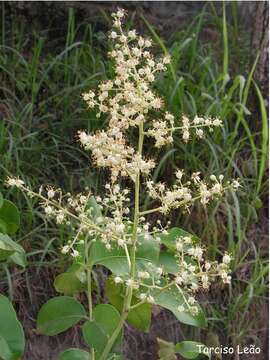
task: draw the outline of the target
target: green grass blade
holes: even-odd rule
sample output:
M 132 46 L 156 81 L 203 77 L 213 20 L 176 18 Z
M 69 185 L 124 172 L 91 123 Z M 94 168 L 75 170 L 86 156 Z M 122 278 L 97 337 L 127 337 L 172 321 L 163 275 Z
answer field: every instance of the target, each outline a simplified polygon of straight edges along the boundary
M 255 81 L 253 81 L 259 101 L 261 114 L 262 128 L 262 138 L 261 155 L 258 172 L 257 185 L 257 193 L 259 193 L 261 188 L 262 181 L 266 165 L 268 152 L 268 121 L 267 116 L 266 109 L 263 97 L 261 92 Z

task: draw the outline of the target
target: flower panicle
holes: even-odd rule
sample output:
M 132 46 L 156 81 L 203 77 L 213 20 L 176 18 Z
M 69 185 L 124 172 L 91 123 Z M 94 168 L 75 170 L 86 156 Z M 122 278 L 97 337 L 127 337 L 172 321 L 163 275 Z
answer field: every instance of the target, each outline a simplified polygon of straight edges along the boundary
M 108 114 L 108 128 L 93 134 L 87 134 L 84 130 L 78 133 L 79 140 L 84 149 L 91 151 L 93 160 L 98 167 L 106 167 L 110 169 L 112 174 L 112 181 L 116 181 L 119 176 L 124 176 L 134 178 L 138 172 L 147 177 L 156 165 L 153 159 L 146 159 L 135 154 L 135 149 L 127 143 L 126 133 L 129 128 L 147 125 L 147 130 L 143 131 L 145 136 L 153 138 L 157 148 L 172 144 L 174 140 L 173 135 L 176 131 L 180 131 L 183 142 L 188 142 L 192 132 L 200 139 L 204 137 L 204 128 L 211 130 L 222 125 L 222 120 L 208 117 L 196 116 L 191 120 L 185 114 L 178 120 L 169 112 L 163 110 L 165 101 L 152 90 L 152 84 L 159 73 L 167 70 L 167 67 L 171 60 L 169 54 L 157 59 L 150 51 L 152 40 L 139 36 L 135 30 L 123 31 L 123 20 L 126 13 L 121 9 L 112 14 L 114 29 L 109 33 L 109 38 L 113 43 L 113 49 L 108 53 L 114 64 L 114 77 L 99 84 L 96 91 L 90 90 L 82 94 L 82 98 L 86 101 L 88 107 L 97 111 L 96 116 L 99 117 L 103 114 Z

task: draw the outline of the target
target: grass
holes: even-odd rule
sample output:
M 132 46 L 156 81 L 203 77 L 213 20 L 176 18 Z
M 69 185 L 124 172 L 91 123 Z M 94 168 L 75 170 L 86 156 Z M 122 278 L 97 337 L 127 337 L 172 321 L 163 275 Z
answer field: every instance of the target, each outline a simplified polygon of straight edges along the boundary
M 260 245 L 254 243 L 249 228 L 258 221 L 258 210 L 265 195 L 261 189 L 261 185 L 266 163 L 268 135 L 266 110 L 261 92 L 252 79 L 257 59 L 248 74 L 229 74 L 229 60 L 228 36 L 233 36 L 233 31 L 228 35 L 226 16 L 224 10 L 222 23 L 223 49 L 222 69 L 218 66 L 212 49 L 206 44 L 200 47 L 197 44 L 198 34 L 201 30 L 200 26 L 194 28 L 196 32 L 191 35 L 188 30 L 183 34 L 174 34 L 177 40 L 166 47 L 151 25 L 144 19 L 149 30 L 164 53 L 172 53 L 176 61 L 172 64 L 167 78 L 162 78 L 158 84 L 159 91 L 166 97 L 170 109 L 177 114 L 184 112 L 193 115 L 199 113 L 219 116 L 226 122 L 223 131 L 206 139 L 203 144 L 194 143 L 185 147 L 176 140 L 174 149 L 164 155 L 160 164 L 170 163 L 171 168 L 184 167 L 187 172 L 195 169 L 209 175 L 213 173 L 224 174 L 225 178 L 240 177 L 242 186 L 241 191 L 237 194 L 229 194 L 225 202 L 217 204 L 207 215 L 202 209 L 194 209 L 190 216 L 179 215 L 176 220 L 176 224 L 182 224 L 199 234 L 208 244 L 213 257 L 217 256 L 221 248 L 229 249 L 234 258 L 234 280 L 232 288 L 225 298 L 225 303 L 211 303 L 209 316 L 216 318 L 212 325 L 217 333 L 226 333 L 225 337 L 234 344 L 245 342 L 257 325 L 248 321 L 252 305 L 259 298 L 264 298 L 267 288 L 267 268 L 266 254 L 258 253 Z M 252 90 L 256 92 L 260 106 L 260 113 L 251 118 L 248 102 Z M 249 280 L 239 278 L 238 274 L 247 267 L 252 271 Z M 160 177 L 167 176 L 166 168 L 158 167 Z M 202 12 L 194 22 L 200 24 L 206 13 Z M 188 67 L 190 60 L 195 65 L 191 68 Z M 260 129 L 254 124 L 262 124 Z M 201 226 L 196 224 L 196 218 Z M 220 307 L 225 308 L 222 313 Z
M 185 147 L 178 138 L 173 147 L 157 154 L 160 161 L 154 175 L 156 180 L 169 179 L 176 168 L 185 168 L 186 173 L 199 171 L 207 175 L 214 173 L 224 175 L 227 180 L 238 176 L 241 181 L 241 190 L 236 194 L 231 194 L 210 208 L 208 214 L 201 206 L 195 206 L 189 214 L 173 214 L 173 223 L 197 233 L 209 247 L 209 255 L 214 259 L 225 249 L 229 249 L 234 258 L 232 287 L 228 290 L 215 288 L 204 301 L 210 320 L 210 333 L 224 344 L 243 344 L 251 339 L 259 341 L 257 324 L 252 319 L 266 300 L 267 276 L 266 249 L 262 248 L 263 229 L 263 205 L 267 192 L 267 182 L 264 175 L 267 161 L 268 129 L 265 105 L 259 86 L 253 80 L 256 63 L 247 71 L 248 40 L 246 30 L 242 28 L 237 15 L 237 8 L 232 5 L 233 23 L 228 23 L 223 3 L 223 15 L 218 15 L 213 3 L 209 2 L 184 30 L 177 31 L 164 41 L 145 16 L 141 15 L 145 28 L 156 44 L 156 51 L 171 54 L 173 59 L 168 71 L 156 81 L 156 89 L 165 98 L 168 109 L 177 116 L 182 113 L 218 116 L 224 120 L 224 126 L 222 130 L 210 135 L 202 142 L 193 141 Z M 91 166 L 87 155 L 81 151 L 74 137 L 78 129 L 83 128 L 94 131 L 102 127 L 105 121 L 97 121 L 93 113 L 86 110 L 79 93 L 96 85 L 99 80 L 111 76 L 111 67 L 106 57 L 105 29 L 108 16 L 103 9 L 101 30 L 97 30 L 99 24 L 77 21 L 74 9 L 69 8 L 66 36 L 52 39 L 46 29 L 34 28 L 27 29 L 25 24 L 16 20 L 11 23 L 5 19 L 5 4 L 2 2 L 2 23 L 0 51 L 1 85 L 0 115 L 3 120 L 0 124 L 1 177 L 11 174 L 18 175 L 35 188 L 44 183 L 56 184 L 68 191 L 76 191 L 87 185 L 97 190 L 105 180 L 104 176 Z M 5 189 L 5 196 L 13 199 L 22 211 L 22 225 L 17 239 L 27 248 L 30 265 L 39 271 L 44 267 L 62 266 L 58 249 L 68 235 L 63 228 L 60 232 L 45 219 L 35 200 Z M 214 27 L 218 39 L 216 45 L 203 39 L 203 30 L 208 27 Z M 14 271 L 6 268 L 6 280 L 12 297 Z M 207 334 L 200 334 L 196 332 L 189 335 L 205 338 Z M 234 60 L 246 66 L 233 67 Z M 259 108 L 251 106 L 251 95 Z M 155 150 L 149 146 L 149 155 Z

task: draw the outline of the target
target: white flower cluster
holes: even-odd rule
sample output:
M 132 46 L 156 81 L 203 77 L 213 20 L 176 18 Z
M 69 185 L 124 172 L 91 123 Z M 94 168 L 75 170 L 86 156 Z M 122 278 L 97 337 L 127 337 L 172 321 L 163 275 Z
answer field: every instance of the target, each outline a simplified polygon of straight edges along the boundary
M 85 149 L 92 151 L 94 162 L 100 167 L 107 167 L 111 168 L 112 174 L 112 180 L 115 181 L 119 175 L 134 178 L 139 172 L 144 175 L 148 175 L 155 165 L 153 160 L 145 159 L 139 154 L 134 154 L 134 149 L 128 145 L 124 136 L 124 132 L 131 126 L 137 126 L 146 121 L 146 115 L 153 109 L 160 109 L 164 102 L 157 96 L 153 92 L 150 87 L 155 78 L 155 74 L 166 69 L 166 65 L 169 61 L 169 57 L 166 56 L 158 61 L 154 60 L 153 56 L 148 50 L 151 45 L 151 40 L 145 39 L 136 35 L 136 31 L 132 30 L 126 33 L 122 29 L 122 19 L 125 13 L 121 10 L 113 14 L 115 31 L 111 31 L 110 38 L 115 42 L 114 50 L 109 53 L 110 57 L 115 61 L 115 78 L 101 83 L 96 95 L 92 90 L 82 95 L 90 108 L 94 107 L 98 108 L 98 118 L 103 113 L 109 113 L 109 118 L 108 129 L 93 135 L 89 135 L 84 132 L 79 132 L 79 139 Z M 172 142 L 172 137 L 168 136 L 165 124 L 166 120 L 174 118 L 168 112 L 165 116 L 165 123 L 156 121 L 153 124 L 153 129 L 155 134 L 158 127 L 160 129 L 156 139 L 159 146 L 168 142 Z
M 198 138 L 201 139 L 205 136 L 203 128 L 205 127 L 212 131 L 214 127 L 218 127 L 222 126 L 222 122 L 220 119 L 216 118 L 204 117 L 200 117 L 196 115 L 193 120 L 191 120 L 185 115 L 183 115 L 181 120 L 183 125 L 177 128 L 174 128 L 174 130 L 178 129 L 180 130 L 182 134 L 182 138 L 184 142 L 188 142 L 190 138 L 190 134 L 191 130 L 195 130 L 195 133 Z
M 127 230 L 127 228 L 131 223 L 129 217 L 130 210 L 129 209 L 129 205 L 130 201 L 129 194 L 130 193 L 129 189 L 121 189 L 118 184 L 106 184 L 105 188 L 107 191 L 106 196 L 102 199 L 101 197 L 97 197 L 97 201 L 100 205 L 100 209 L 104 212 L 107 212 L 108 215 L 103 217 L 98 220 L 99 225 L 102 226 L 103 231 L 100 235 L 101 241 L 105 244 L 107 249 L 111 249 L 111 245 L 114 241 L 118 246 L 123 247 L 128 244 L 130 244 L 130 235 Z M 93 230 L 91 234 L 95 236 L 95 230 Z
M 103 113 L 109 113 L 109 122 L 107 131 L 89 135 L 84 132 L 79 132 L 79 139 L 85 149 L 92 151 L 94 162 L 100 167 L 111 167 L 113 182 L 119 175 L 134 178 L 139 171 L 144 175 L 148 175 L 155 165 L 154 160 L 144 159 L 140 154 L 134 154 L 134 149 L 128 146 L 123 133 L 131 126 L 138 126 L 146 121 L 146 116 L 152 110 L 159 110 L 163 105 L 163 100 L 156 95 L 151 89 L 151 84 L 154 80 L 156 73 L 166 70 L 166 65 L 171 59 L 167 56 L 156 61 L 148 49 L 152 45 L 151 40 L 137 36 L 136 31 L 132 30 L 125 33 L 122 29 L 122 19 L 125 13 L 121 10 L 113 14 L 115 30 L 111 32 L 110 37 L 115 43 L 114 48 L 108 55 L 115 61 L 115 78 L 101 83 L 97 92 L 90 91 L 82 95 L 89 107 L 98 109 L 98 118 Z M 156 146 L 161 146 L 172 142 L 172 131 L 168 129 L 168 121 L 173 128 L 173 115 L 166 113 L 164 120 L 153 121 L 152 126 L 145 135 L 153 136 L 156 140 Z
M 24 181 L 18 178 L 14 178 L 8 177 L 5 182 L 6 184 L 6 186 L 12 187 L 14 186 L 18 188 L 22 188 L 24 185 Z
M 159 211 L 165 214 L 169 212 L 170 210 L 182 207 L 188 209 L 193 204 L 195 200 L 199 200 L 204 205 L 208 204 L 212 200 L 220 196 L 229 188 L 236 190 L 240 184 L 235 180 L 231 182 L 227 182 L 225 187 L 223 184 L 224 175 L 220 175 L 218 179 L 214 174 L 210 176 L 211 183 L 209 184 L 202 180 L 199 172 L 193 173 L 190 180 L 183 183 L 182 178 L 184 174 L 183 170 L 178 170 L 176 173 L 176 181 L 172 188 L 168 188 L 164 183 L 160 183 L 154 184 L 154 182 L 150 180 L 145 183 L 148 189 L 148 194 L 152 199 L 159 200 L 161 204 Z
M 165 115 L 165 119 L 163 121 L 161 120 L 154 120 L 152 124 L 152 128 L 151 128 L 145 133 L 149 136 L 153 137 L 155 140 L 155 146 L 159 148 L 167 144 L 173 143 L 173 139 L 174 123 L 174 116 L 166 111 Z
M 92 90 L 81 95 L 90 108 L 97 108 L 97 118 L 104 114 L 109 114 L 108 129 L 89 136 L 85 131 L 79 132 L 79 140 L 84 148 L 91 151 L 96 165 L 100 167 L 109 167 L 112 172 L 112 180 L 116 182 L 117 176 L 129 176 L 133 178 L 140 172 L 147 177 L 155 165 L 154 160 L 143 159 L 141 155 L 134 153 L 134 149 L 128 145 L 124 135 L 125 131 L 132 126 L 138 126 L 147 122 L 147 129 L 143 134 L 154 138 L 156 147 L 164 146 L 173 142 L 173 132 L 179 130 L 182 134 L 183 141 L 187 142 L 190 137 L 190 132 L 193 128 L 200 139 L 204 134 L 203 127 L 213 128 L 222 125 L 221 120 L 201 117 L 196 116 L 192 121 L 183 114 L 180 127 L 175 127 L 175 117 L 168 112 L 156 119 L 151 119 L 151 110 L 160 110 L 163 106 L 164 101 L 151 90 L 151 85 L 157 73 L 166 70 L 166 66 L 170 61 L 170 57 L 166 56 L 158 60 L 148 51 L 152 44 L 151 39 L 145 39 L 137 35 L 135 30 L 124 32 L 122 28 L 122 22 L 125 12 L 120 10 L 113 14 L 113 23 L 114 29 L 109 36 L 114 43 L 114 49 L 108 54 L 114 61 L 115 78 L 104 82 L 100 84 L 96 93 Z
M 184 312 L 189 312 L 196 315 L 198 311 L 197 302 L 194 296 L 200 289 L 208 290 L 212 281 L 216 281 L 219 276 L 224 284 L 228 284 L 231 282 L 230 269 L 231 256 L 227 253 L 224 255 L 221 264 L 215 261 L 211 262 L 204 259 L 204 249 L 193 241 L 191 237 L 187 236 L 181 236 L 175 240 L 175 257 L 178 270 L 173 274 L 167 275 L 165 271 L 162 267 L 157 267 L 150 263 L 147 264 L 147 270 L 138 270 L 135 279 L 130 279 L 128 273 L 124 276 L 116 276 L 114 280 L 117 283 L 124 283 L 137 291 L 137 296 L 143 302 L 155 303 L 155 297 L 152 295 L 154 290 L 162 290 L 161 284 L 164 276 L 168 277 L 166 287 L 170 288 L 174 286 L 180 292 L 184 299 L 184 304 L 179 305 L 179 311 Z

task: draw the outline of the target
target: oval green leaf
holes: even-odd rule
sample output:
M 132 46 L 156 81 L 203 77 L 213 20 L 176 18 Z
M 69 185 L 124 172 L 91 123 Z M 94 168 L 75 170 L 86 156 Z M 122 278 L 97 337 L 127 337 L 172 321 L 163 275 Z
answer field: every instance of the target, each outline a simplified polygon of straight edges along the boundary
M 174 343 L 165 341 L 165 340 L 158 338 L 157 337 L 157 341 L 159 346 L 158 356 L 159 354 L 159 360 L 177 360 L 177 358 L 175 354 L 175 347 Z
M 159 266 L 161 266 L 164 270 L 166 273 L 175 274 L 178 272 L 179 272 L 179 266 L 175 257 L 174 254 L 167 251 L 164 251 L 160 252 L 159 262 Z
M 7 226 L 5 222 L 1 219 L 0 220 L 0 232 L 6 234 L 7 232 Z
M 190 325 L 203 328 L 207 327 L 207 321 L 203 312 L 197 303 L 196 305 L 198 309 L 198 313 L 195 315 L 193 315 L 188 312 L 184 312 L 177 310 L 181 305 L 185 306 L 185 301 L 183 297 L 176 287 L 173 286 L 163 291 L 157 290 L 152 292 L 152 296 L 154 297 L 156 304 L 169 310 L 173 313 L 180 322 Z
M 126 255 L 123 249 L 115 245 L 112 246 L 113 249 L 107 250 L 104 244 L 103 244 L 98 238 L 91 248 L 89 260 L 93 266 L 97 264 L 105 266 L 115 274 L 120 275 L 125 274 L 129 272 L 129 268 Z M 159 251 L 160 247 L 158 242 L 152 237 L 148 239 L 139 236 L 138 242 L 138 246 L 136 256 L 136 266 L 138 269 L 147 270 L 149 267 L 149 263 L 157 264 L 159 255 Z
M 21 358 L 23 354 L 25 345 L 25 339 L 23 329 L 20 323 L 17 318 L 15 311 L 11 303 L 6 296 L 0 295 L 0 358 L 7 360 L 15 360 Z
M 10 257 L 11 260 L 17 264 L 23 267 L 25 267 L 27 263 L 24 249 L 17 243 L 12 240 L 8 235 L 4 234 L 0 234 L 0 260 L 2 260 L 6 259 Z
M 2 240 L 1 237 L 2 234 L 0 234 L 0 261 L 3 261 L 7 259 L 15 252 L 14 248 L 13 248 Z
M 82 304 L 75 299 L 71 297 L 65 296 L 60 296 L 51 299 L 46 303 L 42 306 L 38 314 L 37 321 L 37 328 L 40 333 L 50 336 L 56 335 L 60 333 L 65 331 L 74 325 L 86 316 L 86 312 Z
M 83 350 L 75 348 L 71 348 L 62 352 L 59 357 L 58 360 L 91 360 L 91 355 L 87 352 Z
M 55 278 L 54 282 L 54 286 L 57 292 L 62 293 L 66 295 L 72 295 L 82 291 L 85 289 L 85 284 L 82 283 L 79 279 L 76 274 L 76 272 L 67 272 L 60 274 Z
M 13 359 L 13 355 L 11 351 L 9 346 L 6 341 L 1 335 L 0 337 L 0 358 L 4 360 L 11 360 Z
M 18 208 L 10 201 L 8 200 L 4 200 L 2 205 L 0 208 L 0 219 L 5 223 L 8 235 L 9 234 L 14 234 L 17 230 L 19 228 L 20 222 L 20 216 Z
M 204 354 L 203 350 L 205 347 L 206 346 L 201 343 L 193 341 L 183 341 L 181 342 L 176 344 L 175 347 L 175 352 L 179 354 L 184 358 L 187 359 L 196 359 L 199 355 L 203 354 L 208 357 L 208 352 L 205 352 Z
M 82 328 L 83 336 L 85 340 L 88 345 L 95 348 L 98 352 L 102 352 L 107 344 L 108 340 L 118 325 L 120 320 L 120 316 L 118 311 L 111 305 L 107 304 L 100 304 L 95 307 L 93 311 L 93 320 L 85 322 Z M 121 331 L 116 341 L 116 343 L 121 341 L 122 337 L 122 331 Z
M 166 245 L 167 248 L 173 251 L 177 250 L 176 249 L 176 239 L 180 237 L 189 237 L 191 238 L 193 242 L 197 243 L 199 240 L 200 239 L 196 236 L 180 228 L 176 227 L 175 227 L 168 230 L 167 234 L 162 234 L 160 235 L 161 243 L 165 245 Z

